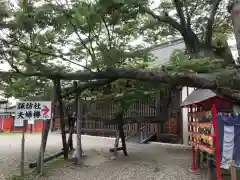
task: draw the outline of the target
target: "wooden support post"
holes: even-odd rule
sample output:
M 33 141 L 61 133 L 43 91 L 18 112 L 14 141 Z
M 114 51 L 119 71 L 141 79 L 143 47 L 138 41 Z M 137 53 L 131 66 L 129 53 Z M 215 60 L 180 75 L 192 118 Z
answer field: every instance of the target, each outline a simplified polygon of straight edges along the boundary
M 231 166 L 231 180 L 237 180 L 236 167 L 235 160 L 233 160 Z
M 76 121 L 74 120 L 77 118 L 73 117 L 67 117 L 72 119 L 68 119 L 69 122 L 70 120 L 69 127 L 70 125 L 69 130 L 68 145 L 70 151 L 74 150 L 73 145 L 73 140 L 72 136 L 73 138 L 74 129 L 74 125 Z
M 114 158 L 118 157 L 117 156 L 118 149 L 117 151 L 119 144 L 119 133 L 117 130 L 116 135 L 114 147 Z
M 196 169 L 199 169 L 201 166 L 201 152 L 198 148 L 196 151 Z
M 44 163 L 49 161 L 60 156 L 64 154 L 64 152 L 62 151 L 51 155 L 44 158 Z M 29 164 L 29 168 L 32 168 L 37 167 L 37 163 L 39 162 L 33 162 Z
M 43 123 L 42 136 L 41 148 L 40 153 L 40 175 L 43 175 L 44 159 L 44 150 L 45 152 L 44 143 L 44 135 L 46 127 L 46 121 L 45 123 L 43 119 Z
M 52 92 L 51 103 L 52 101 L 52 114 L 49 127 L 49 131 L 52 132 L 54 127 L 54 125 L 56 114 L 56 102 L 57 98 L 56 93 L 56 85 L 57 84 L 53 83 Z
M 26 130 L 27 120 L 22 120 L 25 122 L 23 122 L 24 124 L 24 128 L 22 132 L 22 136 L 21 147 L 21 159 L 20 170 L 20 174 L 23 179 L 24 177 L 24 167 L 25 153 L 25 136 Z
M 200 168 L 204 167 L 202 165 L 207 162 L 205 160 L 205 155 L 203 151 L 200 151 Z
M 126 146 L 124 131 L 123 126 L 124 126 L 123 117 L 123 112 L 120 112 L 117 116 L 117 118 L 115 118 L 119 121 L 118 122 L 119 135 L 121 138 L 122 145 L 123 149 L 123 152 L 125 156 L 128 156 Z
M 192 146 L 192 170 L 191 168 L 192 172 L 196 172 L 196 153 L 195 146 Z
M 80 112 L 81 114 L 80 109 L 80 102 L 79 97 L 80 93 L 77 91 L 76 90 L 75 99 L 75 106 L 76 120 L 76 124 L 77 128 L 76 126 L 77 136 L 77 140 L 76 157 L 76 163 L 79 164 L 81 163 L 82 152 L 81 135 L 81 127 Z M 74 81 L 74 88 L 77 89 L 77 83 L 78 82 Z
M 208 154 L 207 157 L 207 169 L 208 167 L 207 172 L 207 180 L 212 180 L 213 174 L 213 160 L 210 154 Z
M 66 138 L 65 123 L 64 116 L 64 112 L 62 98 L 62 92 L 61 88 L 60 79 L 58 79 L 54 81 L 56 89 L 56 95 L 58 100 L 60 116 L 60 123 L 61 131 L 62 141 L 64 153 L 64 159 L 68 159 L 68 147 Z
M 42 157 L 44 160 L 44 154 L 46 147 L 48 136 L 48 135 L 50 128 L 50 120 L 43 120 L 42 136 L 42 139 L 40 149 L 39 155 L 38 157 L 36 169 L 38 173 L 42 173 L 43 169 L 42 171 L 43 166 L 43 162 Z

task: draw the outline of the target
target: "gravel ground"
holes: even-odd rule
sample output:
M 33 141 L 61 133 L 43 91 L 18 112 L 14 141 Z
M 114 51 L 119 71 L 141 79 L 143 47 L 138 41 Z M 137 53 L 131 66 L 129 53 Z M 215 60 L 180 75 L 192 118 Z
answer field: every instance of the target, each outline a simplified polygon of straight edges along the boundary
M 191 163 L 190 160 L 191 156 L 189 151 L 174 147 L 164 147 L 163 145 L 155 144 L 148 144 L 144 145 L 138 144 L 127 144 L 129 156 L 126 157 L 120 152 L 116 160 L 111 160 L 111 155 L 108 150 L 114 145 L 114 139 L 98 137 L 89 136 L 83 136 L 83 149 L 86 156 L 83 160 L 83 166 L 76 166 L 69 162 L 64 165 L 56 166 L 51 165 L 51 171 L 48 170 L 47 177 L 35 177 L 30 179 L 41 180 L 114 180 L 191 180 L 205 180 L 205 177 L 199 174 L 190 173 L 189 168 Z M 2 173 L 6 176 L 12 171 L 13 171 L 20 165 L 20 151 L 21 135 L 0 136 L 0 175 Z M 35 159 L 36 159 L 40 144 L 41 134 L 33 134 L 31 135 L 27 135 L 26 140 L 26 163 Z M 59 151 L 61 147 L 61 139 L 60 134 L 53 133 L 49 136 L 46 155 Z

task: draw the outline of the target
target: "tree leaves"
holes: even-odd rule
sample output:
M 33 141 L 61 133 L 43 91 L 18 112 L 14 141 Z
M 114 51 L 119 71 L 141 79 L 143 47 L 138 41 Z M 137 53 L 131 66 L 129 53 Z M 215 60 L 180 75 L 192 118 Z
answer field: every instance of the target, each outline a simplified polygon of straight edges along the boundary
M 222 62 L 224 60 L 218 59 L 207 58 L 197 59 L 193 59 L 188 55 L 182 51 L 180 50 L 176 50 L 172 55 L 170 62 L 170 65 L 166 67 L 167 69 L 168 70 L 174 72 L 185 72 L 208 73 L 214 73 L 222 71 L 225 67 L 226 68 Z
M 1 47 L 4 52 L 0 56 L 5 61 L 11 63 L 13 69 L 17 69 L 22 71 L 35 72 L 60 71 L 60 69 L 51 63 L 60 61 L 66 69 L 70 71 L 69 66 L 74 67 L 74 70 L 83 71 L 96 71 L 100 72 L 107 68 L 111 67 L 115 68 L 122 67 L 148 68 L 153 59 L 149 54 L 143 50 L 146 46 L 166 41 L 177 36 L 183 36 L 189 53 L 199 54 L 203 51 L 209 57 L 203 58 L 191 58 L 184 54 L 178 53 L 173 55 L 171 65 L 166 69 L 170 71 L 193 72 L 197 73 L 219 71 L 224 67 L 219 59 L 230 59 L 225 41 L 218 41 L 223 39 L 221 33 L 231 31 L 230 18 L 225 9 L 226 3 L 222 2 L 217 8 L 217 12 L 214 16 L 213 36 L 210 32 L 212 42 L 209 44 L 205 37 L 209 32 L 206 25 L 210 23 L 211 17 L 207 12 L 212 12 L 213 4 L 203 0 L 185 1 L 181 1 L 180 5 L 171 1 L 159 1 L 156 9 L 152 8 L 147 0 L 97 0 L 93 1 L 81 1 L 61 2 L 51 3 L 47 1 L 40 3 L 34 2 L 25 4 L 22 2 L 19 6 L 14 9 L 7 7 L 1 7 L 3 14 L 0 14 L 0 21 L 5 23 L 6 17 L 11 17 L 8 22 L 17 26 L 9 29 L 1 40 Z M 132 82 L 136 88 L 142 87 L 136 82 Z M 24 84 L 29 79 L 25 79 L 17 84 Z M 148 91 L 155 88 L 148 85 Z M 42 89 L 33 83 L 30 85 Z M 20 87 L 17 85 L 10 87 L 15 88 Z M 32 88 L 26 88 L 32 93 Z M 198 38 L 201 34 L 204 38 Z M 119 87 L 122 92 L 124 89 Z

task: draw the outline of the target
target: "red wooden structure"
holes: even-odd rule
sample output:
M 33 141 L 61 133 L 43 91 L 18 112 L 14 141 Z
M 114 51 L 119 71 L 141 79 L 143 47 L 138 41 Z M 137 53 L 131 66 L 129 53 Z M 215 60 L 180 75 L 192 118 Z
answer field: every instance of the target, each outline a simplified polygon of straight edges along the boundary
M 233 105 L 231 100 L 222 97 L 210 90 L 204 89 L 196 89 L 190 94 L 182 104 L 183 107 L 188 107 L 189 111 L 188 113 L 189 125 L 189 142 L 192 146 L 192 171 L 195 172 L 199 166 L 197 163 L 198 159 L 196 159 L 196 150 L 200 150 L 206 153 L 214 154 L 216 165 L 216 176 L 217 180 L 221 180 L 220 158 L 220 151 L 218 138 L 217 117 L 217 112 L 221 112 L 228 111 L 229 113 L 229 109 L 233 109 Z M 212 145 L 206 146 L 206 144 L 201 142 L 202 134 L 199 130 L 199 126 L 203 123 L 199 122 L 200 117 L 205 116 L 206 112 L 211 114 L 211 118 L 210 122 L 214 130 L 213 136 L 209 131 L 208 134 L 208 139 L 212 139 L 215 145 L 214 147 L 212 143 Z
M 24 127 L 14 127 L 14 117 L 10 115 L 4 116 L 6 115 L 0 115 L 0 122 L 1 126 L 0 129 L 4 132 L 14 132 L 23 131 Z M 42 120 L 35 120 L 31 130 L 31 125 L 27 124 L 27 128 L 26 126 L 27 131 L 41 131 L 43 126 Z

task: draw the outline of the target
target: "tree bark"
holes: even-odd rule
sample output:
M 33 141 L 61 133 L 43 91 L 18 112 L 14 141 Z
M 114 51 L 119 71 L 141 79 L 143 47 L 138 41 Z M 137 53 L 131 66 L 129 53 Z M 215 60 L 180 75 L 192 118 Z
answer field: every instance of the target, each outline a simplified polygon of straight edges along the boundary
M 120 79 L 131 79 L 152 82 L 157 82 L 161 83 L 178 85 L 182 86 L 195 87 L 213 89 L 217 88 L 217 82 L 216 84 L 218 74 L 202 74 L 192 73 L 170 72 L 158 70 L 137 69 L 131 68 L 127 69 L 123 68 L 109 68 L 105 70 L 100 72 L 83 72 L 67 73 L 53 72 L 43 73 L 39 72 L 33 73 L 24 73 L 25 76 L 31 76 L 51 78 L 58 77 L 63 80 L 80 80 L 87 81 L 85 80 L 105 79 L 109 79 L 113 78 Z M 0 71 L 0 75 L 20 75 L 16 72 L 4 72 Z M 234 73 L 232 70 L 225 70 L 226 78 L 230 78 Z
M 81 114 L 80 107 L 80 100 L 79 98 L 80 94 L 77 90 L 76 92 L 75 99 L 75 108 L 76 118 L 77 128 L 76 126 L 77 134 L 77 140 L 76 157 L 76 163 L 79 164 L 81 163 L 82 151 L 81 134 L 81 122 L 80 118 L 81 116 L 80 112 Z M 75 80 L 74 84 L 74 87 L 77 88 L 77 82 Z
M 123 150 L 124 155 L 127 156 L 128 156 L 126 145 L 124 132 L 123 125 L 124 127 L 123 116 L 123 112 L 119 112 L 116 117 L 116 119 L 117 119 L 119 123 L 118 124 L 119 135 L 121 139 Z
M 239 1 L 235 1 L 237 2 L 233 3 L 232 7 L 230 11 L 231 11 L 231 15 L 233 24 L 234 30 L 236 41 L 238 53 L 238 59 L 239 61 L 240 54 L 240 24 L 239 20 L 240 14 L 240 3 Z M 240 63 L 240 62 L 237 62 L 239 63 Z
M 57 99 L 56 92 L 56 85 L 55 81 L 53 81 L 52 94 L 51 100 L 52 102 L 52 116 L 49 129 L 51 133 L 53 131 L 55 123 L 56 111 L 56 99 L 57 101 L 56 97 Z
M 225 63 L 228 64 L 234 64 L 234 61 L 233 56 L 229 53 L 231 52 L 228 46 L 223 48 L 219 51 L 215 51 L 216 47 L 212 47 L 213 26 L 217 10 L 218 10 L 219 6 L 219 5 L 222 0 L 213 0 L 212 3 L 212 8 L 209 16 L 205 15 L 208 16 L 208 21 L 206 27 L 206 31 L 205 42 L 200 40 L 197 35 L 194 31 L 189 24 L 189 17 L 185 17 L 184 10 L 183 2 L 179 0 L 174 0 L 173 3 L 175 7 L 179 21 L 176 20 L 172 18 L 167 14 L 162 15 L 157 15 L 154 11 L 149 8 L 145 6 L 139 5 L 140 11 L 141 13 L 145 13 L 151 16 L 156 20 L 161 23 L 164 23 L 171 26 L 181 34 L 185 43 L 186 47 L 187 50 L 190 55 L 194 57 L 200 57 L 213 56 L 213 55 L 218 58 L 224 59 Z M 185 11 L 187 11 L 186 8 Z
M 68 145 L 69 149 L 71 152 L 74 148 L 73 147 L 73 137 L 74 129 L 74 125 L 76 121 L 73 119 L 69 121 L 71 121 L 69 124 L 69 130 Z
M 85 90 L 89 88 L 91 89 L 94 88 L 98 88 L 105 85 L 110 83 L 116 80 L 116 78 L 111 78 L 109 79 L 105 79 L 104 81 L 104 79 L 96 81 L 90 81 L 90 82 L 78 85 L 76 89 L 76 87 L 72 87 L 64 89 L 63 94 L 63 98 L 68 96 L 76 92 L 77 91 L 83 92 Z
M 64 116 L 64 112 L 62 98 L 61 93 L 61 89 L 60 80 L 58 80 L 60 79 L 56 80 L 56 94 L 58 101 L 59 106 L 60 118 L 61 133 L 62 137 L 62 141 L 64 153 L 64 159 L 68 159 L 68 147 L 66 139 L 65 123 Z
M 33 76 L 44 77 L 52 79 L 58 77 L 65 80 L 81 80 L 86 81 L 86 80 L 107 79 L 132 79 L 141 81 L 145 81 L 157 83 L 163 83 L 176 86 L 183 86 L 200 88 L 207 89 L 212 89 L 217 90 L 221 94 L 226 97 L 240 101 L 239 86 L 237 85 L 240 80 L 236 74 L 238 74 L 237 69 L 229 68 L 228 70 L 227 68 L 220 72 L 215 73 L 211 74 L 198 73 L 174 72 L 170 72 L 158 70 L 135 69 L 113 68 L 109 68 L 104 71 L 98 72 L 83 72 L 67 73 L 53 72 L 43 73 L 39 72 L 31 73 L 27 73 L 27 72 L 22 75 L 27 76 Z M 0 75 L 6 76 L 7 75 L 19 75 L 19 72 L 6 72 L 0 71 Z M 229 81 L 224 81 L 224 84 L 220 84 L 219 77 L 223 77 L 224 74 L 224 79 L 229 79 Z M 231 81 L 234 80 L 234 83 Z
M 118 132 L 117 130 L 116 135 L 114 146 L 114 156 L 116 159 L 117 155 L 117 149 L 119 145 L 119 130 Z
M 45 120 L 43 123 L 42 138 L 41 146 L 39 156 L 39 160 L 40 158 L 39 163 L 40 175 L 43 175 L 44 159 L 44 154 L 47 140 L 47 136 L 44 134 L 49 134 L 47 133 L 48 131 L 47 123 Z
M 43 122 L 42 139 L 41 146 L 39 154 L 36 168 L 38 173 L 42 172 L 41 171 L 42 161 L 41 162 L 42 158 L 45 159 L 43 158 L 45 157 L 42 157 L 42 153 L 44 154 L 46 147 L 48 136 L 50 128 L 50 120 L 47 120 Z

